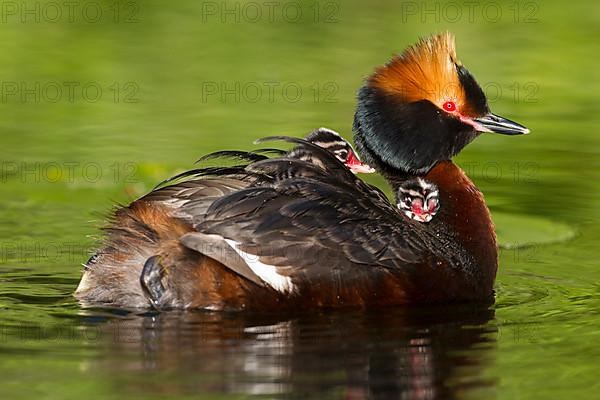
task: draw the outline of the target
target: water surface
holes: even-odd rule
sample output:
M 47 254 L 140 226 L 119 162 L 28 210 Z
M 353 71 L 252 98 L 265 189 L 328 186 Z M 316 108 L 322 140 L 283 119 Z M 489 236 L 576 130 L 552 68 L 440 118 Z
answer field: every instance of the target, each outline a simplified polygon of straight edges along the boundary
M 60 3 L 30 1 L 3 10 L 0 28 L 1 127 L 0 294 L 0 395 L 8 399 L 29 398 L 278 398 L 385 399 L 478 398 L 485 399 L 592 398 L 600 389 L 597 379 L 600 357 L 599 219 L 600 197 L 597 95 L 600 89 L 597 63 L 600 8 L 593 2 L 493 2 L 501 11 L 499 18 L 481 2 L 471 18 L 462 3 L 435 3 L 428 14 L 420 2 L 295 2 L 284 11 L 282 2 L 270 18 L 263 2 L 229 2 L 233 14 L 222 15 L 222 2 L 183 1 L 175 3 L 94 1 L 84 16 L 82 2 L 71 19 L 66 8 L 58 18 L 50 7 Z M 526 137 L 482 136 L 456 159 L 486 195 L 502 245 L 496 303 L 492 306 L 456 306 L 364 312 L 352 311 L 289 315 L 250 315 L 195 313 L 142 314 L 138 312 L 81 308 L 72 297 L 84 262 L 100 240 L 102 221 L 116 202 L 126 203 L 149 190 L 159 181 L 190 166 L 202 153 L 225 148 L 251 149 L 253 138 L 275 134 L 303 135 L 316 127 L 327 126 L 350 135 L 356 90 L 371 69 L 421 36 L 448 29 L 456 33 L 459 57 L 485 87 L 494 111 L 527 125 L 533 133 Z M 460 4 L 462 16 L 451 13 L 453 4 Z M 258 5 L 263 16 L 249 13 Z M 303 11 L 299 19 L 290 7 Z M 367 179 L 383 186 L 378 177 Z

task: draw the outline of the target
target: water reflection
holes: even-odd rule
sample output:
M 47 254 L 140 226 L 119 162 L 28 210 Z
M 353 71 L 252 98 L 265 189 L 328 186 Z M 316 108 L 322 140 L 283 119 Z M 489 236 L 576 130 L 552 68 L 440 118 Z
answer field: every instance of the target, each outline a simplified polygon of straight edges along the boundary
M 206 393 L 280 396 L 299 398 L 385 399 L 389 398 L 410 399 L 459 398 L 468 390 L 493 388 L 495 382 L 485 379 L 486 366 L 494 360 L 497 332 L 491 321 L 494 317 L 494 311 L 482 306 L 465 306 L 409 310 L 387 310 L 376 313 L 348 312 L 298 316 L 292 319 L 275 316 L 193 313 L 167 313 L 110 319 L 95 326 L 101 330 L 101 357 L 83 362 L 82 367 L 104 375 L 120 391 L 133 395 L 146 394 L 183 395 Z

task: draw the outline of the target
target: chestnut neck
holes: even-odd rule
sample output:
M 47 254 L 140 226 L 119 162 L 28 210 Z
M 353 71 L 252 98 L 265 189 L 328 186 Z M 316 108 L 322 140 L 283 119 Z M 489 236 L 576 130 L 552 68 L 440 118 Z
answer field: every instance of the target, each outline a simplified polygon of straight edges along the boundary
M 437 185 L 440 193 L 440 211 L 435 218 L 454 229 L 460 242 L 473 256 L 477 261 L 481 269 L 483 280 L 480 284 L 491 289 L 496 275 L 498 263 L 498 255 L 496 235 L 490 212 L 485 202 L 483 195 L 461 169 L 451 161 L 441 161 L 431 171 L 424 176 L 425 179 Z

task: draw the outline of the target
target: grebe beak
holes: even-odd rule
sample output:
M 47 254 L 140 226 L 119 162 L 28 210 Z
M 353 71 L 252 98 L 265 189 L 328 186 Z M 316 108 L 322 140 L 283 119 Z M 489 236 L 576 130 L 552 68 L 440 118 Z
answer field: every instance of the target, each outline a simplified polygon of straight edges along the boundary
M 480 132 L 488 132 L 509 135 L 529 134 L 530 130 L 520 124 L 492 113 L 490 113 L 483 117 L 473 119 L 475 129 Z

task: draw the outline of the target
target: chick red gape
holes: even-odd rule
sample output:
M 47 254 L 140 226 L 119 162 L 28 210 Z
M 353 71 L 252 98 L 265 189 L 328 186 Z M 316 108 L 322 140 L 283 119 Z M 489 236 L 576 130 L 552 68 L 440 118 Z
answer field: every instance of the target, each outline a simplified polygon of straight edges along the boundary
M 416 221 L 425 223 L 430 222 L 440 209 L 439 194 L 439 190 L 436 185 L 421 178 L 415 178 L 404 182 L 399 186 L 397 195 L 398 201 L 397 207 L 409 218 Z
M 373 173 L 375 170 L 362 162 L 349 142 L 343 138 L 342 138 L 340 134 L 330 129 L 322 127 L 314 131 L 305 138 L 307 141 L 325 149 L 331 152 L 348 168 L 354 173 Z

